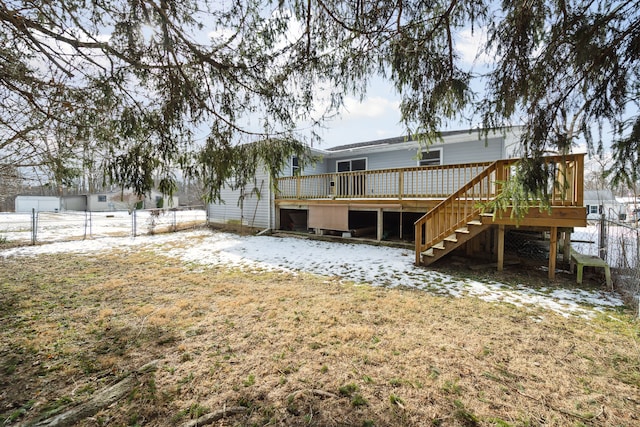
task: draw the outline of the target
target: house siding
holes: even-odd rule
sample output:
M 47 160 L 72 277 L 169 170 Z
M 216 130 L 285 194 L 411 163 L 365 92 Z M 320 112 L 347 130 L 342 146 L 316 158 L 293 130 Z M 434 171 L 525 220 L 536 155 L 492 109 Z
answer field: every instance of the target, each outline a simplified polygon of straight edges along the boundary
M 302 175 L 313 175 L 327 173 L 328 169 L 327 167 L 328 163 L 327 159 L 322 158 L 316 162 L 305 166 L 302 171 Z
M 315 162 L 305 165 L 301 170 L 301 175 L 315 175 L 320 174 L 327 173 L 327 161 L 321 153 L 316 151 L 312 151 L 312 155 L 317 156 L 318 160 Z M 292 161 L 290 161 L 288 165 L 287 164 L 280 175 L 281 176 L 293 176 L 293 170 Z
M 502 138 L 492 138 L 486 139 L 482 138 L 467 142 L 434 145 L 434 147 L 443 146 L 443 164 L 455 164 L 474 163 L 490 161 L 494 161 L 498 159 L 503 158 L 504 146 Z
M 221 197 L 224 202 L 214 203 L 209 204 L 208 211 L 209 221 L 213 223 L 226 224 L 239 224 L 242 217 L 242 225 L 258 228 L 273 228 L 273 212 L 270 212 L 273 205 L 271 201 L 272 197 L 272 193 L 268 174 L 264 168 L 258 168 L 255 181 L 245 189 L 245 193 L 249 193 L 245 197 L 242 210 L 238 203 L 242 192 L 239 189 L 233 190 L 228 187 L 221 188 Z M 255 194 L 250 194 L 252 188 L 257 188 L 260 192 L 260 198 Z
M 417 162 L 417 152 L 416 148 L 410 149 L 403 149 L 385 152 L 369 153 L 363 151 L 357 152 L 353 152 L 348 154 L 332 156 L 328 161 L 328 170 L 333 173 L 337 168 L 337 162 L 346 160 L 367 158 L 367 170 L 385 169 L 405 167 L 416 166 Z
M 501 136 L 487 139 L 477 139 L 469 141 L 453 143 L 435 143 L 430 146 L 429 150 L 442 150 L 442 164 L 457 164 L 492 161 L 503 158 L 504 148 L 504 140 Z M 395 149 L 377 152 L 369 152 L 365 149 L 352 151 L 348 153 L 336 153 L 326 160 L 328 172 L 336 172 L 337 162 L 345 160 L 367 158 L 367 170 L 400 168 L 417 166 L 419 148 L 416 144 L 411 147 L 399 147 Z

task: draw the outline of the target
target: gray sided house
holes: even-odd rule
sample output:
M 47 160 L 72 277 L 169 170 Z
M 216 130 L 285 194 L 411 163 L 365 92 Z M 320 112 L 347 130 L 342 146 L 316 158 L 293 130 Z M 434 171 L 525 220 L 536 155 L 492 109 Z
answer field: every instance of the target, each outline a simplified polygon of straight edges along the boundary
M 241 189 L 232 189 L 228 186 L 221 189 L 221 202 L 208 204 L 208 217 L 210 222 L 214 223 L 232 225 L 240 225 L 258 228 L 271 228 L 270 224 L 274 224 L 273 209 L 272 209 L 274 197 L 272 184 L 268 173 L 264 167 L 258 167 L 254 181 L 245 188 Z
M 373 194 L 374 182 L 348 176 L 342 173 L 388 169 L 489 162 L 518 156 L 520 127 L 498 129 L 487 137 L 481 136 L 477 130 L 467 130 L 443 132 L 441 141 L 422 148 L 419 142 L 407 137 L 400 137 L 343 145 L 325 149 L 312 149 L 313 154 L 321 159 L 315 164 L 300 168 L 297 158 L 292 158 L 281 173 L 281 177 L 339 174 L 327 184 L 332 187 L 326 191 L 334 196 L 346 195 Z M 290 211 L 290 215 L 283 221 L 274 202 L 278 197 L 277 191 L 285 192 L 294 190 L 285 188 L 276 189 L 265 169 L 260 169 L 251 187 L 240 190 L 232 190 L 228 187 L 223 189 L 221 195 L 224 203 L 213 203 L 208 206 L 209 221 L 213 223 L 240 225 L 261 229 L 299 229 L 295 209 Z M 459 182 L 448 184 L 448 191 L 454 191 Z M 458 177 L 461 182 L 471 177 Z M 324 197 L 318 194 L 318 199 Z

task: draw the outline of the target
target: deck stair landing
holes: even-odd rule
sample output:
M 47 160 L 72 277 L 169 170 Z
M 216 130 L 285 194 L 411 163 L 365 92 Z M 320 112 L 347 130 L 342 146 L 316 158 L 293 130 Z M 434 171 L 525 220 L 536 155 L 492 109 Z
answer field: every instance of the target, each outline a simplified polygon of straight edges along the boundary
M 421 253 L 420 263 L 425 266 L 429 265 L 433 263 L 466 243 L 484 231 L 491 227 L 492 215 L 483 215 L 470 221 L 464 226 L 457 229 L 450 235 Z

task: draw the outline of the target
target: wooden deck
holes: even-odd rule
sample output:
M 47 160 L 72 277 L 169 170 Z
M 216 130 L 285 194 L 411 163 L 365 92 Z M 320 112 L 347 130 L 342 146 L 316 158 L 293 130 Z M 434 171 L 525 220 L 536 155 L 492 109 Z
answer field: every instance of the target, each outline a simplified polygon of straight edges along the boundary
M 491 163 L 484 163 L 387 169 L 288 177 L 278 179 L 275 202 L 277 212 L 283 209 L 308 210 L 312 227 L 346 231 L 349 212 L 368 211 L 377 213 L 378 239 L 382 239 L 383 213 L 388 212 L 421 214 L 414 224 L 416 263 L 427 265 L 442 256 L 433 254 L 447 253 L 469 240 L 460 231 L 477 222 L 496 229 L 499 239 L 504 237 L 505 227 L 545 229 L 550 232 L 552 250 L 555 251 L 558 231 L 586 225 L 586 210 L 583 203 L 584 154 L 545 157 L 545 162 L 550 172 L 549 189 L 551 212 L 542 212 L 533 207 L 523 219 L 513 218 L 509 209 L 501 214 L 489 217 L 482 215 L 482 204 L 491 201 L 499 194 L 504 183 L 511 178 L 518 159 L 499 160 Z M 504 242 L 499 245 L 498 268 L 502 270 Z M 550 278 L 555 274 L 555 257 L 550 257 Z
M 489 162 L 453 165 L 372 170 L 288 177 L 278 179 L 278 188 L 277 201 L 282 202 L 286 200 L 357 200 L 361 199 L 392 200 L 403 200 L 407 199 L 424 200 L 433 199 L 442 200 L 489 166 Z

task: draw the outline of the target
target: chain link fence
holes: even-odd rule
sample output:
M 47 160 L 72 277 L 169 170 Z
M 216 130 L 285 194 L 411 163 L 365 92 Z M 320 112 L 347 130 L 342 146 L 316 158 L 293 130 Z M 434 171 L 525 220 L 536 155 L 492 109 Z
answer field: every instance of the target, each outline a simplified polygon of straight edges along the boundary
M 505 251 L 511 254 L 516 254 L 519 258 L 534 261 L 541 261 L 548 260 L 549 256 L 549 241 L 548 236 L 542 232 L 529 231 L 518 229 L 513 230 L 508 230 L 505 236 Z
M 571 245 L 572 249 L 582 254 L 603 258 L 611 268 L 614 287 L 636 311 L 640 318 L 640 228 L 638 223 L 617 221 L 603 217 L 596 221 L 590 221 L 587 227 L 581 228 L 575 228 L 571 236 Z M 509 253 L 516 254 L 519 258 L 537 262 L 546 262 L 549 258 L 549 238 L 548 233 L 514 229 L 507 232 L 505 239 L 505 248 Z
M 80 240 L 91 238 L 121 237 L 170 232 L 200 227 L 207 223 L 207 215 L 203 206 L 197 207 L 185 207 L 170 209 L 159 209 L 105 212 L 80 212 L 72 211 L 56 212 L 0 213 L 0 243 L 31 244 L 61 241 Z
M 640 305 L 640 230 L 637 223 L 623 222 L 607 219 L 604 215 L 597 221 L 591 221 L 587 228 L 576 229 L 572 236 L 572 247 L 578 252 L 599 257 L 605 260 L 611 268 L 614 286 L 638 310 Z

